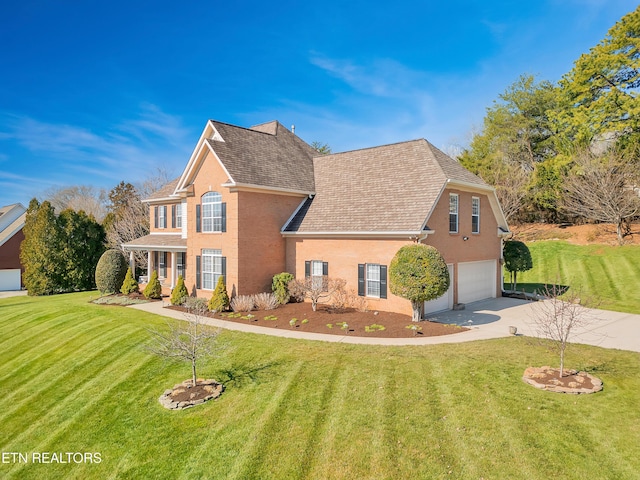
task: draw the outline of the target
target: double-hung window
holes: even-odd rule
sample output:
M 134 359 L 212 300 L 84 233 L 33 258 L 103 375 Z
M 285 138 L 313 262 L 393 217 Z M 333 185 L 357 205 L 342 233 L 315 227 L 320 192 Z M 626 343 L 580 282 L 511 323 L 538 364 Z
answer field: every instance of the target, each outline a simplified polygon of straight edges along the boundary
M 322 289 L 324 284 L 323 267 L 323 261 L 311 261 L 311 273 L 312 285 L 314 289 Z
M 158 276 L 162 278 L 166 278 L 167 274 L 166 259 L 166 252 L 162 251 L 163 252 L 158 252 Z
M 449 233 L 458 233 L 458 214 L 459 198 L 458 194 L 450 194 L 449 201 Z
M 166 228 L 166 211 L 167 207 L 165 206 L 160 206 L 158 212 L 158 228 L 162 229 Z
M 378 264 L 370 263 L 372 264 L 358 264 L 358 295 L 383 299 L 387 298 L 387 266 Z
M 178 276 L 182 275 L 183 279 L 184 279 L 186 268 L 186 253 L 184 252 L 178 252 L 176 255 L 176 272 Z
M 223 274 L 223 268 L 222 251 L 217 249 L 202 249 L 202 288 L 206 290 L 213 290 L 217 284 L 218 280 Z
M 217 192 L 208 192 L 202 196 L 202 232 L 219 232 L 223 231 L 223 223 L 222 200 L 221 195 Z
M 472 197 L 472 233 L 480 233 L 480 197 Z
M 182 228 L 182 204 L 180 203 L 175 205 L 175 228 Z

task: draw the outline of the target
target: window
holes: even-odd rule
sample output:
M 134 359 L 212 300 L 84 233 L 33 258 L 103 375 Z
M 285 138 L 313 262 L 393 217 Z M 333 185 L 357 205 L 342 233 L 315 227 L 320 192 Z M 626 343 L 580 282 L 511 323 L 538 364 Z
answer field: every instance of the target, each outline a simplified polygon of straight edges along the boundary
M 457 194 L 450 194 L 449 209 L 449 229 L 450 233 L 458 233 L 458 201 L 459 199 Z
M 216 192 L 209 192 L 202 196 L 202 232 L 219 232 L 223 231 L 222 224 L 223 226 L 223 217 L 221 195 Z
M 383 299 L 387 298 L 387 265 L 373 264 L 358 264 L 358 295 Z
M 480 198 L 476 197 L 472 197 L 472 233 L 480 233 Z
M 175 228 L 182 228 L 182 203 L 175 205 L 175 214 L 174 220 L 175 224 Z
M 223 263 L 221 250 L 211 249 L 202 249 L 202 288 L 206 290 L 213 290 L 217 284 L 219 277 L 223 275 Z
M 311 266 L 311 272 L 312 284 L 314 288 L 323 288 L 323 282 L 324 278 L 323 273 L 323 261 L 312 261 Z
M 166 264 L 166 252 L 158 252 L 158 276 L 162 278 L 166 278 L 167 271 Z
M 186 253 L 184 252 L 179 252 L 175 255 L 177 255 L 176 260 L 176 268 L 177 272 L 176 272 L 178 276 L 182 275 L 184 280 L 186 268 Z
M 161 206 L 158 210 L 158 228 L 162 228 L 162 229 L 166 228 L 166 213 L 167 207 L 165 206 Z

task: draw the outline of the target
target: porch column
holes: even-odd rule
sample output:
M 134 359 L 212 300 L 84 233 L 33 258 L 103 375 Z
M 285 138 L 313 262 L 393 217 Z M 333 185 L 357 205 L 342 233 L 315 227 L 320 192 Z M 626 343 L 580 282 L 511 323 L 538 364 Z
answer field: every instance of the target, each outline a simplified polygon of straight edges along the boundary
M 135 252 L 131 251 L 129 253 L 129 265 L 131 269 L 132 274 L 134 277 L 135 279 L 135 260 L 134 253 Z
M 148 266 L 147 271 L 147 278 L 150 279 L 151 274 L 153 270 L 152 267 L 153 267 L 152 262 L 152 252 L 148 250 L 147 257 Z
M 177 280 L 176 276 L 177 264 L 177 256 L 175 250 L 169 253 L 171 253 L 171 287 L 172 289 L 175 285 Z

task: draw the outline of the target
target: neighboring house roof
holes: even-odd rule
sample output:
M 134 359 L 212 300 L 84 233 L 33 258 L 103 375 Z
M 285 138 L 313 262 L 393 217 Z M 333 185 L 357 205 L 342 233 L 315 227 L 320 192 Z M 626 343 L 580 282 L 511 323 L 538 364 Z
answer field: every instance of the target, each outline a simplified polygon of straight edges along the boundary
M 175 194 L 186 191 L 194 180 L 207 152 L 212 152 L 229 177 L 225 186 L 234 187 L 251 187 L 300 193 L 304 194 L 314 192 L 313 156 L 315 152 L 311 147 L 277 121 L 270 122 L 249 128 L 245 128 L 211 120 L 207 124 L 175 189 Z
M 315 180 L 316 191 L 314 197 L 306 199 L 283 229 L 283 233 L 409 233 L 416 234 L 429 229 L 428 219 L 445 187 L 453 183 L 475 191 L 484 191 L 495 197 L 491 187 L 425 140 L 421 139 L 360 150 L 322 156 L 314 158 Z M 506 225 L 498 216 L 498 223 Z
M 26 219 L 26 209 L 22 204 L 19 203 L 6 206 L 0 208 L 0 247 L 5 243 L 24 227 Z
M 187 245 L 187 239 L 183 238 L 181 234 L 163 234 L 150 234 L 122 244 L 125 249 L 132 250 L 141 249 L 145 250 L 154 247 L 169 250 L 186 251 Z

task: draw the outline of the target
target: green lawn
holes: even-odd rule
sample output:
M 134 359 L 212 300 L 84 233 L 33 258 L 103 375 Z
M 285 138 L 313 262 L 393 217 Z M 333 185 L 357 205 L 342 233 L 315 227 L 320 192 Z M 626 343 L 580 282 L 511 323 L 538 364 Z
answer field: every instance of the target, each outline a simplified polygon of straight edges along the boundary
M 22 479 L 160 478 L 303 479 L 537 479 L 560 478 L 638 479 L 640 459 L 640 354 L 577 345 L 568 351 L 567 365 L 587 369 L 604 380 L 604 391 L 593 395 L 573 396 L 538 391 L 520 380 L 526 366 L 555 363 L 555 356 L 523 337 L 469 343 L 418 347 L 376 347 L 304 341 L 228 332 L 222 338 L 232 346 L 224 358 L 202 365 L 202 374 L 223 380 L 228 388 L 220 399 L 182 412 L 164 410 L 157 401 L 164 389 L 189 377 L 188 365 L 167 364 L 140 348 L 149 336 L 144 326 L 162 326 L 162 319 L 129 308 L 89 304 L 89 293 L 40 298 L 19 297 L 0 300 L 0 452 L 19 452 L 31 455 L 35 452 L 99 452 L 103 461 L 98 464 L 38 464 L 0 463 L 0 477 Z
M 583 297 L 593 297 L 599 302 L 601 308 L 623 312 L 640 313 L 640 246 L 573 245 L 562 241 L 541 241 L 528 243 L 533 259 L 533 270 L 518 274 L 518 290 L 532 291 L 545 283 L 558 283 L 575 288 L 581 288 Z M 505 272 L 505 281 L 509 280 L 509 274 Z M 511 288 L 506 283 L 504 288 Z

